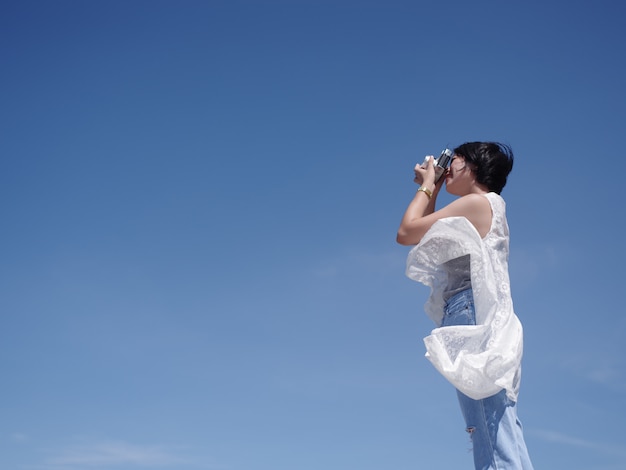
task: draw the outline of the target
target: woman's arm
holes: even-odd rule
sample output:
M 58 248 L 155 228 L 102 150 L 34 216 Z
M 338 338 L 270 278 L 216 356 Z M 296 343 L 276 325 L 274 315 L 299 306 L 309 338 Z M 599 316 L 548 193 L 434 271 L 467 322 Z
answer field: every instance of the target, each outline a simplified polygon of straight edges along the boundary
M 466 217 L 474 226 L 482 238 L 487 234 L 491 226 L 491 208 L 488 200 L 484 196 L 474 193 L 461 197 L 438 211 L 435 211 L 436 198 L 443 183 L 444 177 L 434 185 L 435 173 L 431 157 L 426 168 L 416 165 L 414 170 L 416 175 L 415 182 L 422 182 L 421 186 L 432 190 L 432 198 L 426 192 L 418 190 L 404 213 L 397 235 L 397 243 L 404 245 L 417 245 L 429 229 L 439 219 L 458 216 Z
M 417 194 L 409 205 L 400 225 L 397 236 L 397 242 L 403 245 L 417 245 L 426 233 L 437 220 L 449 217 L 465 217 L 472 223 L 482 238 L 490 231 L 492 217 L 491 208 L 487 198 L 479 194 L 470 194 L 457 199 L 441 209 L 430 213 L 426 210 L 420 211 L 420 207 L 424 204 L 422 200 L 428 196 Z M 434 193 L 431 202 L 435 200 Z
M 417 244 L 429 227 L 425 229 L 420 224 L 416 225 L 415 221 L 421 220 L 426 216 L 434 213 L 435 209 L 436 198 L 443 183 L 443 177 L 435 184 L 434 158 L 431 155 L 425 168 L 418 164 L 414 169 L 415 177 L 414 182 L 420 185 L 414 197 L 407 208 L 402 219 L 397 235 L 396 239 L 399 244 L 406 245 Z M 419 236 L 418 240 L 414 242 L 415 236 Z M 423 187 L 426 191 L 421 190 Z
M 396 239 L 397 243 L 404 245 L 413 245 L 418 243 L 426 232 L 435 221 L 428 223 L 428 216 L 433 216 L 435 206 L 437 190 L 434 190 L 431 198 L 423 191 L 417 191 L 405 212 L 398 230 Z

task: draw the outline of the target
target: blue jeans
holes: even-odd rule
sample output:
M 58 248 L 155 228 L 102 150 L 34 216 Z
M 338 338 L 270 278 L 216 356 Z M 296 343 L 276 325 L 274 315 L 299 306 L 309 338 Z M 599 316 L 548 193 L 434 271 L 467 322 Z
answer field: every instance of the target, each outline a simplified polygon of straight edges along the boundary
M 492 396 L 479 400 L 474 400 L 457 390 L 458 397 L 461 408 L 472 443 L 475 468 L 479 470 L 529 470 L 533 469 L 524 440 L 522 426 L 517 416 L 516 404 L 507 397 L 504 389 Z M 475 313 L 472 289 L 469 289 L 456 294 L 447 301 L 444 311 L 444 317 L 441 326 L 464 325 L 475 325 Z

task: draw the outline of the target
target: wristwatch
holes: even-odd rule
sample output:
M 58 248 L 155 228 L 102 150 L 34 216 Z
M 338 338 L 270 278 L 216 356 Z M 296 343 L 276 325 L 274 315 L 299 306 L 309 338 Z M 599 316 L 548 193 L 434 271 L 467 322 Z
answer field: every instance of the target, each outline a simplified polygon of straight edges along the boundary
M 419 187 L 418 192 L 421 191 L 423 192 L 427 195 L 429 199 L 432 198 L 433 193 L 432 192 L 430 189 L 422 185 L 422 186 Z

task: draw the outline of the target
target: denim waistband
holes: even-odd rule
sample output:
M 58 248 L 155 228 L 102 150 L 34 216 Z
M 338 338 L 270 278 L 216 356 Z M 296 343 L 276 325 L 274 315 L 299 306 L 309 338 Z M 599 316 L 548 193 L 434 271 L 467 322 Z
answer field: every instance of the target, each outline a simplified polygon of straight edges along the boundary
M 450 298 L 449 298 L 444 307 L 444 311 L 452 310 L 460 304 L 465 303 L 469 301 L 473 302 L 473 290 L 470 288 L 457 293 Z

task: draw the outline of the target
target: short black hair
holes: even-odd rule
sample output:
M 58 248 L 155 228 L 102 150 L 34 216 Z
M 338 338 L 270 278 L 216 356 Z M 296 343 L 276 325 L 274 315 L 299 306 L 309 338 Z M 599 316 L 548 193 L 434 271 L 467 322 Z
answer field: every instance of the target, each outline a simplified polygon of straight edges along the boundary
M 500 194 L 507 182 L 507 178 L 513 167 L 513 152 L 510 146 L 495 142 L 467 142 L 454 149 L 454 154 L 463 157 L 475 173 L 477 183 L 484 185 L 491 191 Z

